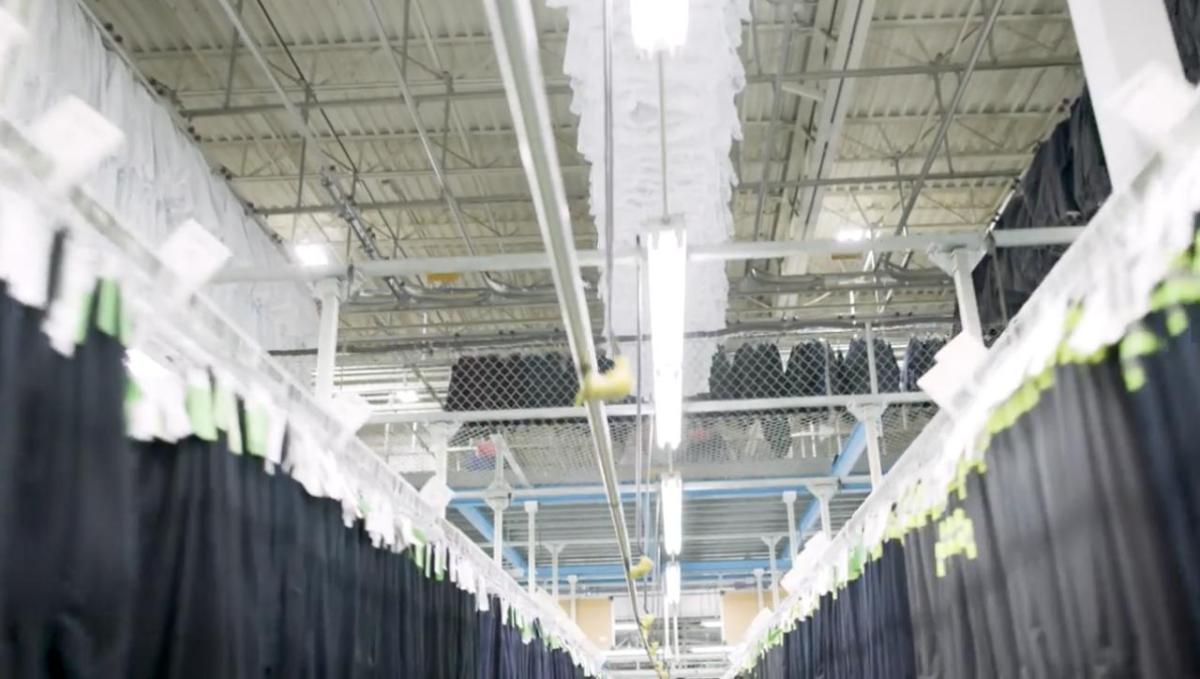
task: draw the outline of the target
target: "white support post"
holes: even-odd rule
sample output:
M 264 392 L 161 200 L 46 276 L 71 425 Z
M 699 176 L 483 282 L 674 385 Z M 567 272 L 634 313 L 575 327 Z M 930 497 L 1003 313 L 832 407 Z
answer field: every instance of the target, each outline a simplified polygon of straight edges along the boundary
M 326 401 L 332 398 L 333 388 L 333 377 L 336 353 L 340 299 L 340 282 L 335 278 L 327 278 L 317 282 L 315 288 L 321 307 L 320 312 L 315 384 L 313 388 L 318 401 Z
M 879 392 L 879 388 L 877 368 L 877 360 L 875 348 L 875 339 L 872 324 L 868 322 L 865 325 L 865 340 L 867 344 L 868 360 L 868 368 L 870 393 L 876 396 Z
M 528 541 L 527 551 L 528 567 L 527 583 L 529 593 L 532 594 L 536 592 L 536 536 L 535 532 L 536 524 L 536 516 L 538 509 L 538 501 L 526 501 L 524 504 L 524 509 L 527 515 Z
M 1141 137 L 1130 123 L 1123 119 L 1119 111 L 1121 88 L 1135 76 L 1151 65 L 1184 82 L 1184 74 L 1164 2 L 1157 0 L 1146 1 L 1114 0 L 1067 0 L 1088 86 L 1092 97 L 1101 140 L 1115 193 L 1129 186 L 1154 153 L 1153 146 Z
M 566 545 L 562 544 L 547 545 L 551 553 L 552 563 L 551 575 L 552 579 L 551 590 L 552 597 L 557 601 L 559 597 L 559 560 L 560 554 Z
M 764 608 L 764 594 L 763 587 L 764 569 L 760 568 L 755 568 L 753 571 L 753 575 L 755 579 L 756 587 L 758 609 L 761 610 Z
M 492 541 L 493 553 L 493 562 L 501 567 L 503 563 L 503 544 L 504 526 L 503 524 L 504 512 L 510 504 L 507 496 L 494 495 L 487 498 L 486 502 L 493 512 L 494 520 Z
M 849 411 L 865 426 L 869 469 L 872 488 L 878 488 L 882 480 L 883 475 L 881 458 L 880 441 L 882 433 L 881 417 L 884 407 L 876 404 L 860 404 L 850 406 Z
M 772 607 L 777 608 L 779 604 L 779 574 L 777 566 L 776 554 L 776 550 L 780 537 L 778 536 L 762 537 L 762 539 L 769 549 L 769 562 L 771 581 Z
M 961 248 L 953 252 L 953 276 L 960 318 L 964 333 L 968 332 L 982 342 L 983 334 L 972 274 L 973 268 L 979 261 L 970 251 Z
M 568 576 L 570 604 L 570 616 L 573 621 L 577 621 L 577 608 L 576 601 L 578 576 L 573 574 Z
M 934 247 L 927 251 L 930 260 L 941 269 L 952 277 L 954 282 L 959 314 L 963 332 L 982 342 L 983 333 L 972 276 L 972 271 L 985 254 L 982 248 L 957 247 L 949 250 Z
M 501 567 L 503 563 L 503 520 L 504 512 L 511 504 L 511 488 L 505 479 L 504 470 L 504 460 L 502 455 L 496 455 L 495 460 L 494 479 L 484 492 L 484 499 L 494 514 L 493 539 L 493 562 Z
M 810 492 L 817 501 L 819 506 L 822 532 L 829 538 L 833 537 L 831 510 L 831 500 L 836 495 L 837 489 L 837 485 L 830 483 L 823 483 L 821 484 L 810 484 L 808 488 Z
M 796 530 L 795 504 L 797 497 L 796 491 L 785 491 L 782 496 L 782 500 L 785 505 L 787 517 L 789 556 L 793 561 L 798 553 L 799 547 Z

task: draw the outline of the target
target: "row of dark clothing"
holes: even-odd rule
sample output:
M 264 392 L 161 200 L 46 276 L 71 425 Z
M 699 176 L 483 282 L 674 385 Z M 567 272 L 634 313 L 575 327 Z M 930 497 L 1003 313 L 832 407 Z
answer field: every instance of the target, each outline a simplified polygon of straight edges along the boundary
M 746 344 L 737 349 L 732 359 L 722 347 L 713 357 L 709 376 L 710 396 L 717 400 L 736 399 L 797 397 L 861 394 L 871 393 L 871 354 L 866 339 L 856 338 L 850 342 L 845 352 L 835 351 L 823 340 L 803 341 L 792 348 L 785 367 L 778 346 L 770 343 Z M 907 343 L 903 370 L 899 364 L 891 345 L 882 339 L 874 339 L 874 365 L 879 393 L 887 393 L 918 390 L 917 381 L 934 363 L 934 356 L 945 344 L 945 339 L 914 337 Z
M 745 344 L 731 354 L 721 347 L 712 358 L 709 379 L 709 397 L 718 400 L 856 394 L 870 393 L 870 361 L 866 340 L 859 338 L 852 341 L 845 352 L 833 351 L 825 341 L 802 341 L 792 349 L 785 367 L 778 345 L 769 343 Z M 452 411 L 465 411 L 565 407 L 573 404 L 578 384 L 570 358 L 560 353 L 463 356 L 452 366 L 445 408 Z M 916 382 L 934 363 L 933 357 L 945 343 L 943 339 L 915 337 L 908 343 L 902 369 L 890 344 L 880 339 L 875 339 L 875 366 L 880 393 L 917 390 Z M 613 362 L 601 356 L 601 371 L 607 370 Z
M 1020 181 L 1015 192 L 1000 214 L 994 228 L 998 231 L 1087 224 L 1111 193 L 1111 185 L 1090 95 L 1085 87 L 1083 93 L 1072 105 L 1069 117 L 1058 124 L 1038 149 L 1030 166 Z M 973 275 L 982 325 L 992 329 L 1003 327 L 1018 311 L 1065 251 L 1065 246 L 1039 246 L 1035 247 L 1001 249 L 988 253 L 974 270 Z
M 520 630 L 503 621 L 498 600 L 485 612 L 477 611 L 476 596 L 459 589 L 448 574 L 435 578 L 414 559 L 415 547 L 400 553 L 375 548 L 360 521 L 347 528 L 339 502 L 311 496 L 285 473 L 267 473 L 262 458 L 230 453 L 223 432 L 215 442 L 192 437 L 176 443 L 130 441 L 125 434 L 123 406 L 127 387 L 123 347 L 114 337 L 92 327 L 71 358 L 55 353 L 41 331 L 43 312 L 17 304 L 0 289 L 0 579 L 0 675 L 8 679 L 75 678 L 300 678 L 441 677 L 574 679 L 583 675 L 563 650 L 554 650 L 537 638 L 523 644 Z
M 961 490 L 953 490 L 943 513 L 885 546 L 881 558 L 868 562 L 861 576 L 835 597 L 825 596 L 818 610 L 769 650 L 746 676 L 761 678 L 904 679 L 1115 677 L 1200 678 L 1200 518 L 1200 456 L 1195 455 L 1200 426 L 1194 410 L 1200 399 L 1200 306 L 1186 310 L 1186 330 L 1158 313 L 1146 320 L 1146 327 L 1160 339 L 1159 351 L 1135 359 L 1146 378 L 1137 385 L 1125 381 L 1129 366 L 1109 351 L 1101 361 L 1057 366 L 1035 406 L 1009 427 L 991 436 L 983 468 L 968 472 Z
M 1000 215 L 994 227 L 999 230 L 1087 224 L 1111 193 L 1112 188 L 1090 94 L 1085 85 L 1081 96 L 1072 104 L 1069 118 L 1059 124 L 1041 145 L 1011 200 Z M 982 325 L 993 330 L 1003 327 L 1017 312 L 1065 251 L 1065 245 L 999 250 L 988 254 L 973 272 Z M 1187 79 L 1193 84 L 1200 83 L 1200 4 L 1195 0 L 1164 0 L 1173 35 Z

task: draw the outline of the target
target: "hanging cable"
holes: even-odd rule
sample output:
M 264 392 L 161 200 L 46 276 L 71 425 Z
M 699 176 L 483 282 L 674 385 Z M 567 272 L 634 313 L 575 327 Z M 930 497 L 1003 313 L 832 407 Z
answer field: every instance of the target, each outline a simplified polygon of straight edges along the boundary
M 605 237 L 606 243 L 605 260 L 606 266 L 605 271 L 607 294 L 605 307 L 606 323 L 606 338 L 610 353 L 614 358 L 620 352 L 614 336 L 613 317 L 615 268 L 614 270 L 614 193 L 614 125 L 613 121 L 612 40 L 613 29 L 612 0 L 603 0 L 602 16 L 603 40 L 604 121 L 605 184 Z
M 661 218 L 664 224 L 669 222 L 670 213 L 669 209 L 668 186 L 667 132 L 666 128 L 667 122 L 665 87 L 664 62 L 662 52 L 658 52 L 657 57 L 657 73 L 660 114 L 660 158 L 662 213 Z

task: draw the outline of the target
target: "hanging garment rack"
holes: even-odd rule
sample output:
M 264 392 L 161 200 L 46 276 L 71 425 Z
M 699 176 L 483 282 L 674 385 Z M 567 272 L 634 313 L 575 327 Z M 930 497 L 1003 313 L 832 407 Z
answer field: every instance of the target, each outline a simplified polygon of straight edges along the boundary
M 593 672 L 601 666 L 600 654 L 557 605 L 545 603 L 530 595 L 460 530 L 440 516 L 422 499 L 418 491 L 352 433 L 246 333 L 238 328 L 203 295 L 195 293 L 182 300 L 168 298 L 164 290 L 178 289 L 179 281 L 153 249 L 79 188 L 68 189 L 65 196 L 45 183 L 53 164 L 11 121 L 0 119 L 0 186 L 32 201 L 54 223 L 69 226 L 74 239 L 102 253 L 106 271 L 120 271 L 124 298 L 153 312 L 138 318 L 147 333 L 182 355 L 205 365 L 233 370 L 241 381 L 264 390 L 291 415 L 290 426 L 315 430 L 315 440 L 334 455 L 339 468 L 363 488 L 393 504 L 395 518 L 405 517 L 424 530 L 430 543 L 443 545 L 449 555 L 468 564 L 490 594 L 495 595 L 525 619 L 538 621 L 544 630 L 562 640 L 576 661 Z
M 812 562 L 818 565 L 798 579 L 794 592 L 768 617 L 753 627 L 736 653 L 725 679 L 731 679 L 750 662 L 768 634 L 800 616 L 804 606 L 832 586 L 837 571 L 855 548 L 882 535 L 881 527 L 892 507 L 920 482 L 928 498 L 945 497 L 958 463 L 971 454 L 988 415 L 1019 388 L 1025 379 L 1042 371 L 1062 341 L 1069 309 L 1078 308 L 1082 316 L 1066 340 L 1071 349 L 1085 356 L 1117 341 L 1129 326 L 1150 311 L 1150 291 L 1169 272 L 1172 261 L 1193 242 L 1196 212 L 1200 211 L 1200 102 L 1170 133 L 1160 137 L 1171 141 L 1150 161 L 1127 192 L 1112 196 L 1051 272 L 988 352 L 987 359 L 960 386 L 936 417 L 929 423 L 845 525 Z

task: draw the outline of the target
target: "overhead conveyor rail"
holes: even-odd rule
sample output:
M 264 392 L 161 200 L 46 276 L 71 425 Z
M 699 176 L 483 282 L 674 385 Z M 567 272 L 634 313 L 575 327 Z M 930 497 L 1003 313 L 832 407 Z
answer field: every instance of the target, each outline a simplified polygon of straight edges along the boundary
M 580 266 L 554 137 L 538 49 L 537 31 L 530 3 L 523 0 L 485 0 L 484 4 L 522 158 L 543 240 L 549 257 L 549 267 L 565 323 L 567 337 L 579 382 L 598 365 L 590 317 L 580 274 Z M 593 398 L 585 404 L 594 448 L 621 557 L 621 563 L 635 616 L 640 620 L 638 589 L 632 574 L 631 550 L 613 455 L 613 447 L 606 407 L 602 401 Z M 657 661 L 643 628 L 639 627 L 641 641 L 651 662 Z

